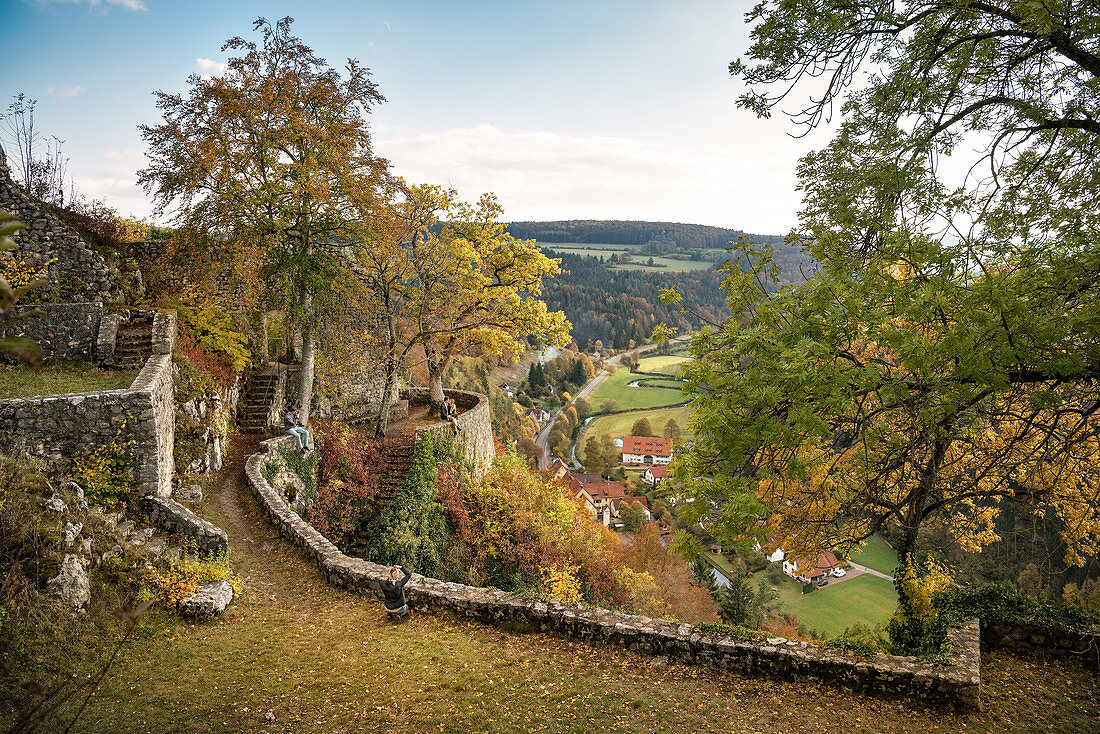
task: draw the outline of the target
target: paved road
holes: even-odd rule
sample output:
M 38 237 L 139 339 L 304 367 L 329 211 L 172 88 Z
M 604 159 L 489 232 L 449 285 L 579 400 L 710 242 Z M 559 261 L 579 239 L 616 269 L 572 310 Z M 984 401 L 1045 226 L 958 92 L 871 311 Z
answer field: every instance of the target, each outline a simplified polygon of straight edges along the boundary
M 894 577 L 871 568 L 849 561 L 849 564 L 852 568 L 862 572 L 888 580 L 892 582 L 894 581 Z
M 538 469 L 548 469 L 550 460 L 550 452 L 548 442 L 549 434 L 554 423 L 567 406 L 564 406 L 556 412 L 538 435 L 536 439 L 536 446 L 541 450 Z M 598 374 L 577 393 L 576 398 L 587 398 L 611 372 L 605 369 Z M 658 344 L 648 344 L 633 350 L 629 350 L 614 356 L 607 360 L 608 365 L 617 365 L 620 357 L 624 354 L 636 351 L 640 353 L 656 349 Z M 690 338 L 690 333 L 670 340 L 673 342 L 682 341 Z

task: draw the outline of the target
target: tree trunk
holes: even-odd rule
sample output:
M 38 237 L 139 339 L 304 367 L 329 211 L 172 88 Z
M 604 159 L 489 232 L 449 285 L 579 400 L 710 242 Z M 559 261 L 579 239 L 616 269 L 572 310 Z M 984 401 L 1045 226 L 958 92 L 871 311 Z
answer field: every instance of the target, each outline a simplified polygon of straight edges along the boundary
M 438 410 L 444 399 L 442 384 L 442 376 L 445 365 L 440 358 L 437 349 L 429 342 L 425 347 L 426 364 L 428 370 L 429 396 L 432 410 Z
M 398 362 L 396 352 L 396 330 L 395 321 L 387 308 L 386 327 L 387 348 L 384 363 L 384 386 L 376 426 L 375 438 L 384 439 L 388 427 L 388 422 L 393 402 L 392 397 L 397 380 Z
M 300 296 L 300 302 L 302 317 L 301 331 L 302 335 L 302 345 L 300 371 L 299 396 L 299 408 L 300 420 L 303 425 L 307 424 L 309 420 L 314 376 L 315 358 L 315 345 L 314 328 L 312 322 L 311 294 L 303 289 Z

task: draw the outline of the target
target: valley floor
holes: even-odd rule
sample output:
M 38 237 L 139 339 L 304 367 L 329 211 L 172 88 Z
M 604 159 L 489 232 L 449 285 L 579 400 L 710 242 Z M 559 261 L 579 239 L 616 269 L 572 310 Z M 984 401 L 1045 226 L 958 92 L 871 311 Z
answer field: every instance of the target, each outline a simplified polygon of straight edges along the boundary
M 242 476 L 243 453 L 251 448 L 237 442 L 233 462 L 208 490 L 203 511 L 230 534 L 231 551 L 246 591 L 218 621 L 189 625 L 160 612 L 148 612 L 74 729 L 81 732 L 429 732 L 887 732 L 1086 732 L 1100 719 L 1100 687 L 1094 675 L 1078 666 L 1029 662 L 998 654 L 983 657 L 987 712 L 961 716 L 855 695 L 828 687 L 739 678 L 674 663 L 669 665 L 615 648 L 596 648 L 561 638 L 508 632 L 456 619 L 416 613 L 404 624 L 392 627 L 378 603 L 327 586 L 314 565 L 264 523 Z

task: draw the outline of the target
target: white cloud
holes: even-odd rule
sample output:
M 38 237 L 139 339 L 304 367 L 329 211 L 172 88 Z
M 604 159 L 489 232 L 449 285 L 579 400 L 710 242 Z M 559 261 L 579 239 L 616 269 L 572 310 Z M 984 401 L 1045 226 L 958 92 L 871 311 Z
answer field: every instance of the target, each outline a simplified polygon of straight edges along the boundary
M 228 66 L 226 62 L 220 62 L 200 57 L 196 59 L 196 67 L 200 75 L 205 78 L 221 75 L 227 70 Z
M 143 11 L 147 10 L 145 4 L 140 0 L 28 0 L 34 5 L 41 7 L 50 7 L 58 5 L 81 5 L 85 4 L 91 9 L 102 9 L 104 12 L 111 7 L 116 7 L 127 10 L 136 11 Z
M 389 21 L 385 20 L 381 21 L 385 27 L 387 31 L 392 31 L 391 25 Z
M 390 159 L 396 172 L 410 181 L 454 185 L 467 200 L 489 190 L 498 195 L 508 220 L 537 220 L 582 218 L 674 221 L 732 227 L 758 233 L 783 234 L 791 227 L 798 204 L 790 155 L 782 151 L 748 160 L 725 150 L 706 154 L 620 137 L 566 135 L 542 131 L 503 130 L 494 125 L 484 124 L 472 128 L 454 129 L 439 133 L 375 139 L 377 153 Z
M 68 98 L 80 95 L 87 91 L 87 88 L 82 86 L 70 86 L 56 87 L 52 84 L 47 85 L 47 92 L 53 96 L 59 98 Z

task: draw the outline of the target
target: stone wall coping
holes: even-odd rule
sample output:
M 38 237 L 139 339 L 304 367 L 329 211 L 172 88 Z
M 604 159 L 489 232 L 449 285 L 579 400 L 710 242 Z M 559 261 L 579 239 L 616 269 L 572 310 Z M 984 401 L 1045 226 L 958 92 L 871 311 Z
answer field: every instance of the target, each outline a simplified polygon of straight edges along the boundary
M 193 539 L 201 556 L 211 556 L 228 549 L 228 537 L 225 531 L 198 516 L 189 509 L 178 502 L 168 497 L 150 495 L 142 498 L 143 508 L 159 527 Z
M 821 646 L 780 638 L 768 638 L 762 643 L 727 637 L 702 635 L 691 625 L 552 600 L 541 601 L 499 591 L 448 582 L 414 573 L 405 588 L 411 604 L 448 610 L 492 624 L 528 624 L 542 630 L 590 640 L 615 643 L 644 654 L 667 655 L 675 659 L 739 673 L 828 682 L 861 691 L 890 695 L 914 696 L 928 702 L 962 710 L 977 709 L 980 704 L 980 634 L 977 620 L 969 620 L 963 627 L 950 630 L 949 665 L 935 666 L 916 658 L 878 654 L 874 661 L 863 661 Z M 280 449 L 296 446 L 292 436 L 281 436 L 260 442 L 261 451 L 248 457 L 245 467 L 248 482 L 260 500 L 262 509 L 279 531 L 316 561 L 329 583 L 361 595 L 380 597 L 380 584 L 388 574 L 388 567 L 346 555 L 295 512 L 261 474 L 262 462 Z

